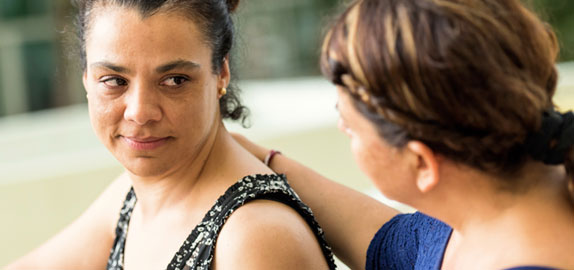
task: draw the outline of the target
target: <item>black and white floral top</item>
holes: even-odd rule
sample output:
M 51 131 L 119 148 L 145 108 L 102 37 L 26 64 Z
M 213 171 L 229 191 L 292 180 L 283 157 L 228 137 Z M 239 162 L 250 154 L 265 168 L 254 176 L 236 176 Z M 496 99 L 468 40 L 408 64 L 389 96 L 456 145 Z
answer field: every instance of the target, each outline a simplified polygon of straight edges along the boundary
M 172 270 L 208 270 L 213 259 L 215 244 L 220 230 L 229 216 L 236 210 L 247 202 L 258 199 L 273 200 L 287 205 L 293 208 L 302 216 L 313 231 L 321 247 L 324 256 L 331 270 L 336 268 L 331 249 L 327 244 L 322 230 L 316 221 L 309 207 L 304 204 L 289 185 L 284 175 L 259 175 L 245 176 L 232 186 L 219 198 L 211 209 L 204 217 L 201 223 L 196 226 L 166 268 Z M 137 200 L 133 187 L 127 195 L 123 207 L 120 212 L 120 216 L 116 230 L 116 236 L 107 265 L 107 270 L 123 270 L 123 264 L 124 248 L 131 214 Z

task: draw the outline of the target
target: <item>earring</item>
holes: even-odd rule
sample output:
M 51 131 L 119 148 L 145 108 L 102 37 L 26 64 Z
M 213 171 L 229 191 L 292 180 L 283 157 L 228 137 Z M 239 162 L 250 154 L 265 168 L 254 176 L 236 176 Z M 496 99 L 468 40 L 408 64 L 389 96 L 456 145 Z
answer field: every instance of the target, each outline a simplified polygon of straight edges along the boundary
M 222 96 L 223 96 L 227 94 L 227 89 L 226 88 L 222 88 L 219 93 L 221 97 Z

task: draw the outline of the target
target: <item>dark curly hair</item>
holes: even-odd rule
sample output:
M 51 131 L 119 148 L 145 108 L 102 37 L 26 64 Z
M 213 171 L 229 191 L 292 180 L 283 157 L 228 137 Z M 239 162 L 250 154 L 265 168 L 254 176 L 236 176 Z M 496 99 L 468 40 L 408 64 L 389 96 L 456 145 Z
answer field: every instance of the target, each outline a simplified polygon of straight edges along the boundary
M 218 74 L 226 57 L 230 57 L 230 53 L 234 43 L 235 29 L 232 15 L 238 6 L 240 0 L 71 0 L 78 10 L 76 17 L 76 32 L 82 69 L 86 70 L 86 35 L 90 28 L 91 12 L 97 5 L 108 4 L 137 9 L 145 17 L 164 11 L 176 11 L 184 15 L 198 25 L 212 50 L 212 61 L 213 73 Z M 242 104 L 239 95 L 240 90 L 234 85 L 235 77 L 232 71 L 232 81 L 227 89 L 227 94 L 219 99 L 221 115 L 223 119 L 239 120 L 243 125 L 250 111 Z

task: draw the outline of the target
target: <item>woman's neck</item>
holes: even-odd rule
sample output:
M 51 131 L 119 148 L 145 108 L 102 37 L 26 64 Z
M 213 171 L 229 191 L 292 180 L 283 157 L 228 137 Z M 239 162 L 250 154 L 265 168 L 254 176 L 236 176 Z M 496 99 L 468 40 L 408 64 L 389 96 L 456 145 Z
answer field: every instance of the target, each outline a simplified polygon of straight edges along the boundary
M 523 179 L 504 179 L 510 183 L 533 183 L 524 190 L 515 192 L 501 190 L 498 186 L 491 184 L 502 179 L 493 179 L 481 173 L 462 173 L 451 180 L 458 182 L 452 185 L 450 193 L 442 190 L 445 201 L 442 208 L 428 209 L 428 213 L 445 222 L 453 228 L 453 234 L 445 254 L 445 266 L 469 269 L 468 262 L 473 262 L 472 266 L 484 269 L 502 268 L 528 264 L 556 266 L 562 266 L 571 255 L 567 255 L 568 250 L 574 250 L 574 210 L 566 188 L 566 174 L 562 166 L 551 167 L 540 165 L 534 165 L 521 175 Z
M 187 207 L 190 205 L 195 205 L 202 199 L 201 192 L 209 178 L 210 175 L 213 175 L 211 163 L 218 162 L 213 160 L 219 156 L 218 152 L 225 152 L 229 145 L 229 136 L 222 123 L 218 123 L 213 129 L 206 138 L 205 141 L 195 153 L 190 153 L 190 158 L 173 169 L 162 175 L 147 177 L 140 177 L 136 175 L 130 174 L 133 186 L 138 198 L 138 207 L 142 213 L 142 217 L 154 218 L 159 212 L 171 209 L 175 210 L 179 207 Z

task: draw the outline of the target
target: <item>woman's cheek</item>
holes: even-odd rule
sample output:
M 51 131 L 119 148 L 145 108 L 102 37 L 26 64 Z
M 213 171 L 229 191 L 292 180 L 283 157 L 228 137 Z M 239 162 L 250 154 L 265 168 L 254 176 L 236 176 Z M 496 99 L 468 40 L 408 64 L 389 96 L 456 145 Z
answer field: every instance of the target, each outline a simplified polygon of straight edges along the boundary
M 352 150 L 358 165 L 361 171 L 370 178 L 375 179 L 377 175 L 379 160 L 377 160 L 377 156 L 373 155 L 376 148 L 371 142 L 354 134 L 351 139 L 352 141 Z
M 351 148 L 354 156 L 356 160 L 360 167 L 365 162 L 366 156 L 367 154 L 364 143 L 362 141 L 359 136 L 353 136 L 352 131 L 351 131 L 349 137 L 350 135 L 351 141 Z
M 99 137 L 104 138 L 110 135 L 108 134 L 103 134 L 107 132 L 120 122 L 123 117 L 123 113 L 120 107 L 116 102 L 103 99 L 97 96 L 94 96 L 88 101 L 89 105 L 89 112 L 92 125 L 95 131 Z

